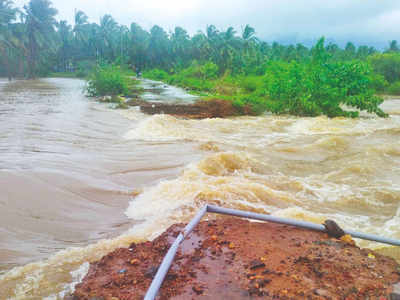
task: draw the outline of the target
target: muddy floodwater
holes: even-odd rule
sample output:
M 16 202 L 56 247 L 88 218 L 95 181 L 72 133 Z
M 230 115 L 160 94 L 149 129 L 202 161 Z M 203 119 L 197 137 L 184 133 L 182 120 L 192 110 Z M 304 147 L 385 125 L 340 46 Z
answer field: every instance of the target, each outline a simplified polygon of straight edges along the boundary
M 146 116 L 137 109 L 119 110 L 85 97 L 82 92 L 84 81 L 69 79 L 44 79 L 33 81 L 8 81 L 0 80 L 0 299 L 61 299 L 85 273 L 89 262 L 98 259 L 107 252 L 135 241 L 153 238 L 173 223 L 189 220 L 202 205 L 210 203 L 321 223 L 327 218 L 333 219 L 346 228 L 400 239 L 400 99 L 387 99 L 381 107 L 391 115 L 385 119 L 369 116 L 353 119 L 317 117 L 311 118 L 266 115 L 258 117 L 240 117 L 224 119 L 187 120 L 165 115 Z M 146 80 L 144 99 L 166 102 L 191 102 L 195 99 L 182 90 Z M 361 241 L 360 246 L 369 246 L 400 260 L 399 249 Z

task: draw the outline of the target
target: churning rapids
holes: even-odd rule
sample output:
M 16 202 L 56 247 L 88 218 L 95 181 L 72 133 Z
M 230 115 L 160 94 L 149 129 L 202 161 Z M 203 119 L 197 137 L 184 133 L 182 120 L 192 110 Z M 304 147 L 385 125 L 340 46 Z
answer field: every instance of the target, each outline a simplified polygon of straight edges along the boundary
M 69 79 L 45 79 L 34 81 L 0 81 L 0 299 L 61 299 L 85 273 L 90 261 L 96 260 L 116 247 L 126 246 L 133 241 L 153 238 L 173 223 L 189 220 L 204 203 L 215 203 L 222 206 L 262 212 L 321 223 L 327 218 L 333 219 L 346 228 L 400 239 L 400 100 L 387 100 L 381 107 L 392 116 L 386 119 L 365 116 L 359 119 L 302 118 L 283 116 L 240 117 L 225 119 L 185 120 L 166 115 L 147 116 L 134 109 L 119 111 L 86 98 L 82 93 L 83 81 Z M 191 101 L 181 90 L 158 85 L 155 90 L 162 95 L 148 93 L 145 97 L 164 100 Z M 361 246 L 373 247 L 400 260 L 398 249 L 360 241 Z M 147 80 L 146 85 L 155 85 Z

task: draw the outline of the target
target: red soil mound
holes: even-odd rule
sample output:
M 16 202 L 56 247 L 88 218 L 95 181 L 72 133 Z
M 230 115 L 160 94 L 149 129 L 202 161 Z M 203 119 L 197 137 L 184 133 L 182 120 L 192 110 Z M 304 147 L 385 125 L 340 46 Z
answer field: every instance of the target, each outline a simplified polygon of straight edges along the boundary
M 127 102 L 128 105 L 135 106 L 140 106 L 140 110 L 145 113 L 153 115 L 154 114 L 168 114 L 183 117 L 194 119 L 215 118 L 221 118 L 239 115 L 242 114 L 230 101 L 215 99 L 211 100 L 205 101 L 199 101 L 193 104 L 170 104 L 164 103 L 148 102 L 137 100 L 132 100 Z
M 327 234 L 277 224 L 254 222 L 232 217 L 221 217 L 215 221 L 201 222 L 190 236 L 183 242 L 159 294 L 159 299 L 296 299 L 389 299 L 394 284 L 400 282 L 400 269 L 398 264 L 392 259 L 327 236 Z M 159 265 L 178 232 L 183 228 L 183 223 L 173 226 L 152 242 L 133 244 L 128 248 L 117 249 L 91 265 L 89 272 L 81 284 L 77 285 L 73 299 L 142 299 L 154 276 Z

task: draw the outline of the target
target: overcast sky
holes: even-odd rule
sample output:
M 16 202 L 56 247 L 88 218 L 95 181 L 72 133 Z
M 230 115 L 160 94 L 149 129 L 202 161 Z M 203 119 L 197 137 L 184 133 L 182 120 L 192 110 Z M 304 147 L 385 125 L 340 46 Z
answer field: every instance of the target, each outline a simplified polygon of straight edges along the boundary
M 75 9 L 82 10 L 90 17 L 90 21 L 98 22 L 101 15 L 109 13 L 121 24 L 128 25 L 134 21 L 146 29 L 150 29 L 154 25 L 160 25 L 167 31 L 171 30 L 176 26 L 183 26 L 191 35 L 200 29 L 204 31 L 205 27 L 210 24 L 216 25 L 218 29 L 225 29 L 231 25 L 240 33 L 243 25 L 249 24 L 256 29 L 257 36 L 263 40 L 270 41 L 276 40 L 291 43 L 304 42 L 308 44 L 322 35 L 341 44 L 349 40 L 359 44 L 366 44 L 385 47 L 390 40 L 397 39 L 400 43 L 400 0 L 395 0 L 53 0 L 54 7 L 59 11 L 58 19 L 65 19 L 72 23 Z M 13 1 L 20 6 L 29 1 L 21 0 Z

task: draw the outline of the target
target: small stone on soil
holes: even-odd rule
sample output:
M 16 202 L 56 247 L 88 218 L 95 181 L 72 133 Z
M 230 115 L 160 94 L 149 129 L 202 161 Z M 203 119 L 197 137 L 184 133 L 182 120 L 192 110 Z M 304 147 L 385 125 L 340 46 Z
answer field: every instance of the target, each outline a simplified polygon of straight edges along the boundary
M 250 262 L 250 264 L 249 268 L 252 270 L 265 267 L 266 266 L 265 263 L 264 263 L 260 260 L 254 260 Z

